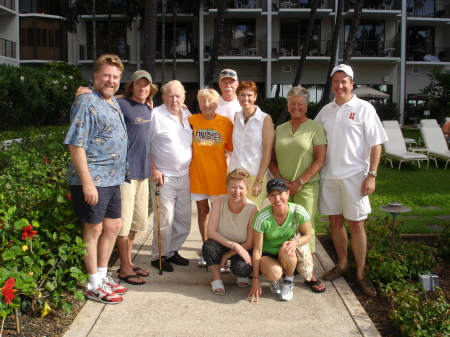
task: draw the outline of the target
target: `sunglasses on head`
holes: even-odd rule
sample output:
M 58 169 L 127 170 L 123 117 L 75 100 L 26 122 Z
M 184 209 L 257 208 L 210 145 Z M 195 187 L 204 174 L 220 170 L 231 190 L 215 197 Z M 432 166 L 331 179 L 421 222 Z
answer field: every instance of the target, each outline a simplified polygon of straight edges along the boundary
M 236 72 L 232 71 L 229 71 L 225 70 L 221 72 L 221 75 L 227 75 L 232 77 L 236 76 Z
M 285 183 L 283 182 L 272 182 L 274 183 L 270 183 L 268 186 L 269 189 L 276 186 L 277 187 L 286 187 Z

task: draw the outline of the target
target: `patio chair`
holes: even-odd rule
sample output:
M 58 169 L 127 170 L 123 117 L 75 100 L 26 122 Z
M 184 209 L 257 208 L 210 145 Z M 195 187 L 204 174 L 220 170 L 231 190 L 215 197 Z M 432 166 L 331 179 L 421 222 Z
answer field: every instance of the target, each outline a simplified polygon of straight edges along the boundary
M 394 120 L 386 120 L 388 121 L 384 121 L 383 124 L 385 128 L 400 128 L 398 121 Z M 417 142 L 412 138 L 404 138 L 404 140 L 405 144 L 409 146 L 410 149 L 414 144 L 417 148 Z
M 436 167 L 438 167 L 437 158 L 443 159 L 446 163 L 445 168 L 446 169 L 450 160 L 450 151 L 447 146 L 445 138 L 439 126 L 435 127 L 422 127 L 420 130 L 425 143 L 425 147 L 429 150 L 429 158 L 435 161 Z
M 406 145 L 399 125 L 397 121 L 382 121 L 386 133 L 388 137 L 388 141 L 383 144 L 384 154 L 386 157 L 384 162 L 390 161 L 392 169 L 393 167 L 392 159 L 399 160 L 399 165 L 398 169 L 400 170 L 402 162 L 407 161 L 417 161 L 419 167 L 420 169 L 420 161 L 427 161 L 427 170 L 429 165 L 429 160 L 427 156 L 423 154 L 415 153 L 407 151 Z
M 439 127 L 439 126 L 436 119 L 423 119 L 420 121 L 421 127 Z M 419 147 L 423 145 L 421 144 L 425 142 L 424 141 L 423 137 L 420 137 L 419 140 Z

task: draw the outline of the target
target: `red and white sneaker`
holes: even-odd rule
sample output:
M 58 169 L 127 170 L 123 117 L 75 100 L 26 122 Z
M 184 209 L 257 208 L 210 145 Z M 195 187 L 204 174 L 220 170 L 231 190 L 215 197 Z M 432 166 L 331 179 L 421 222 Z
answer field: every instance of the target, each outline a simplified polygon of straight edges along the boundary
M 119 294 L 117 294 L 113 291 L 104 283 L 102 283 L 97 289 L 93 290 L 87 290 L 86 294 L 87 298 L 96 301 L 106 304 L 116 304 L 120 303 L 123 299 Z
M 112 291 L 119 295 L 122 295 L 126 293 L 127 292 L 127 288 L 115 282 L 111 276 L 111 274 L 112 273 L 108 272 L 106 278 L 102 280 Z

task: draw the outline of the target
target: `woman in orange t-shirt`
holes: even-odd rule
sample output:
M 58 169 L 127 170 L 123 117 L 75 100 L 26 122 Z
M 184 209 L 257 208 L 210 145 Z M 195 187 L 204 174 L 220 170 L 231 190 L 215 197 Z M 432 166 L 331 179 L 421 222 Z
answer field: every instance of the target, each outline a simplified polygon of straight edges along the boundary
M 190 168 L 191 190 L 191 199 L 196 201 L 198 213 L 198 223 L 203 242 L 206 241 L 206 230 L 210 208 L 208 200 L 212 202 L 215 196 L 227 193 L 226 184 L 227 168 L 226 155 L 226 151 L 230 152 L 233 151 L 232 139 L 233 125 L 229 119 L 215 113 L 220 96 L 214 89 L 200 89 L 197 96 L 200 109 L 202 113 L 193 115 L 189 118 L 189 122 L 193 130 L 193 156 Z M 202 257 L 199 262 L 199 266 L 207 266 Z

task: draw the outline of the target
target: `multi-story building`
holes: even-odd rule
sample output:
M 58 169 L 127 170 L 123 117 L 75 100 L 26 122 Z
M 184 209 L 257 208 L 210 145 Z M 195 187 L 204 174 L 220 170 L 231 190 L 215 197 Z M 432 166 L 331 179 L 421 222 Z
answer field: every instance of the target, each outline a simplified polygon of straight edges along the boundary
M 417 105 L 416 95 L 429 81 L 427 75 L 433 68 L 450 66 L 450 0 L 365 0 L 350 63 L 355 69 L 355 84 L 379 85 L 382 90 L 390 94 L 392 101 L 398 103 L 401 113 L 410 102 Z M 260 97 L 272 97 L 277 87 L 283 95 L 294 80 L 301 53 L 311 6 L 311 0 L 234 0 L 226 12 L 223 38 L 220 48 L 217 69 L 232 68 L 237 71 L 240 79 L 255 81 L 260 89 Z M 76 33 L 66 33 L 64 14 L 52 5 L 50 0 L 0 0 L 0 62 L 23 65 L 61 59 L 80 68 L 88 79 L 92 77 L 93 39 L 93 15 L 88 10 L 80 17 Z M 191 1 L 178 1 L 177 16 L 172 15 L 172 0 L 158 0 L 157 67 L 155 82 L 167 81 L 175 77 L 184 83 L 188 92 L 188 104 L 193 104 L 198 88 L 203 87 L 205 74 L 209 64 L 217 10 L 215 0 Z M 110 51 L 119 54 L 125 63 L 126 71 L 123 78 L 126 82 L 134 71 L 142 67 L 143 37 L 140 17 L 134 18 L 129 29 L 123 0 L 109 0 L 102 6 L 103 1 L 97 1 L 95 18 L 97 54 Z M 323 85 L 326 81 L 331 50 L 331 43 L 336 16 L 337 0 L 319 0 L 306 63 L 300 82 L 310 88 L 313 100 L 320 100 Z M 342 58 L 356 0 L 346 0 L 339 40 L 338 57 Z M 165 29 L 165 49 L 162 48 L 162 33 Z M 162 14 L 162 4 L 166 4 L 166 15 Z

